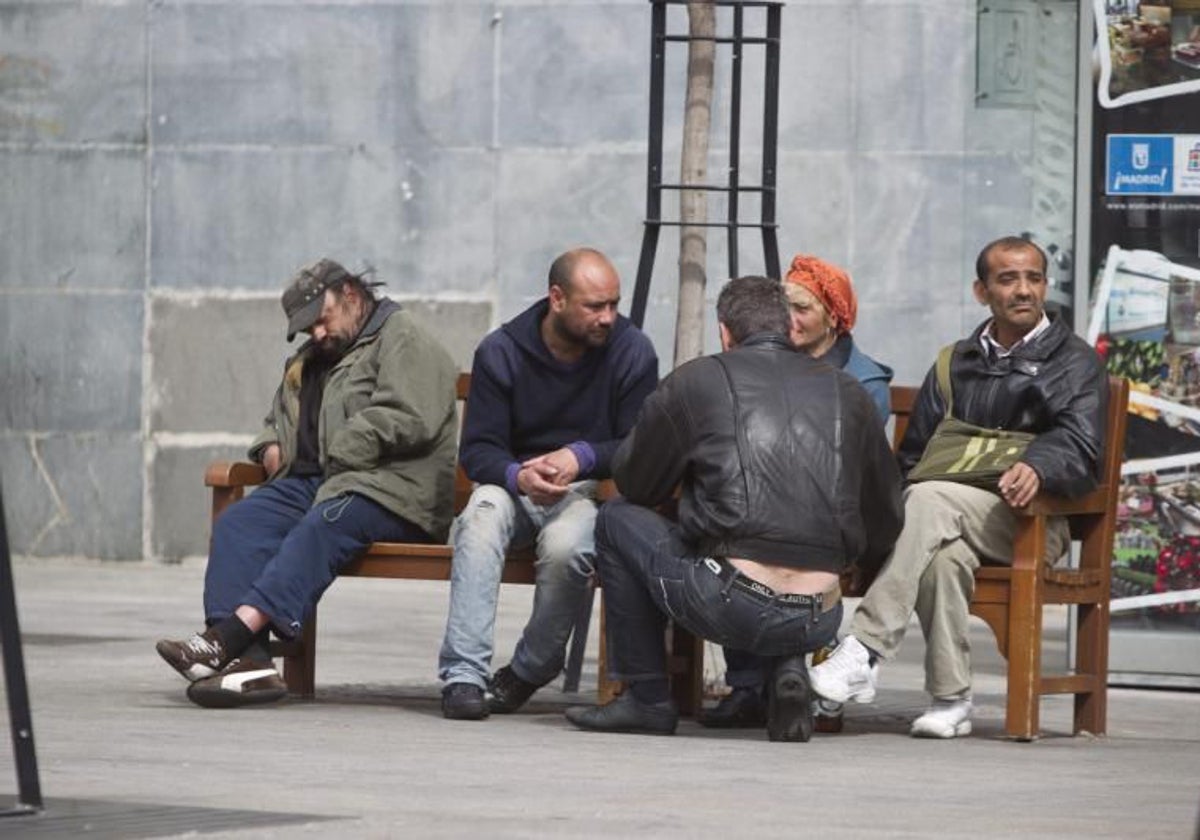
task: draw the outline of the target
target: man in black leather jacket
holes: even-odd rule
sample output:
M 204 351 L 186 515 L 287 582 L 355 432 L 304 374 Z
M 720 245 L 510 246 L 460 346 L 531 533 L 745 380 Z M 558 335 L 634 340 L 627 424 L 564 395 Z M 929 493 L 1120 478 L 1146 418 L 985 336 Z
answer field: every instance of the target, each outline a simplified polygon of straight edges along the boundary
M 773 740 L 807 740 L 812 730 L 811 704 L 804 654 L 834 639 L 841 617 L 839 575 L 854 563 L 877 566 L 889 551 L 901 526 L 900 478 L 873 401 L 853 377 L 794 349 L 788 338 L 790 316 L 781 284 L 758 276 L 733 280 L 721 291 L 717 308 L 723 352 L 678 367 L 643 404 L 637 423 L 614 457 L 612 474 L 623 497 L 602 507 L 596 526 L 597 570 L 604 585 L 610 676 L 627 682 L 628 690 L 612 704 L 567 710 L 568 720 L 587 730 L 673 734 L 678 715 L 669 698 L 663 632 L 668 616 L 701 637 L 776 659 L 768 697 L 768 736 Z M 652 509 L 669 501 L 677 485 L 680 489 L 677 524 Z
M 968 619 L 975 572 L 981 562 L 1010 563 L 1016 513 L 1041 491 L 1074 498 L 1094 488 L 1101 451 L 1108 389 L 1104 367 L 1096 352 L 1058 319 L 1044 314 L 1046 257 L 1035 244 L 1009 236 L 987 245 L 977 259 L 974 292 L 980 303 L 989 306 L 993 316 L 953 348 L 950 365 L 953 416 L 975 426 L 1035 433 L 1020 460 L 1003 473 L 993 489 L 947 481 L 912 482 L 905 490 L 905 526 L 893 552 L 859 606 L 847 635 L 830 658 L 812 669 L 813 690 L 832 701 L 870 702 L 875 693 L 879 660 L 890 660 L 899 648 L 912 613 L 917 612 L 926 640 L 926 689 L 933 699 L 929 709 L 912 723 L 910 734 L 919 737 L 951 738 L 971 733 L 971 690 Z M 906 477 L 920 459 L 947 409 L 934 367 L 925 378 L 899 452 L 899 464 Z M 1069 542 L 1065 519 L 1052 520 L 1047 537 L 1047 563 L 1061 557 Z

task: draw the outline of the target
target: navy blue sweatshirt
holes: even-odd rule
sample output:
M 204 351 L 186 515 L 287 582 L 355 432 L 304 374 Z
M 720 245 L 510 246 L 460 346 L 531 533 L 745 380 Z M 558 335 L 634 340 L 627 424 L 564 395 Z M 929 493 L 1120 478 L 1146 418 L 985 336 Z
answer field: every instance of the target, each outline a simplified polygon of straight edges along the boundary
M 485 337 L 475 352 L 459 457 L 467 476 L 477 483 L 503 486 L 515 493 L 515 475 L 522 461 L 569 445 L 580 463 L 580 478 L 607 478 L 610 474 L 610 460 L 620 442 L 633 426 L 642 402 L 657 387 L 658 363 L 651 341 L 624 316 L 617 317 L 605 346 L 587 349 L 579 360 L 570 364 L 559 361 L 547 350 L 539 329 L 549 307 L 545 298 Z

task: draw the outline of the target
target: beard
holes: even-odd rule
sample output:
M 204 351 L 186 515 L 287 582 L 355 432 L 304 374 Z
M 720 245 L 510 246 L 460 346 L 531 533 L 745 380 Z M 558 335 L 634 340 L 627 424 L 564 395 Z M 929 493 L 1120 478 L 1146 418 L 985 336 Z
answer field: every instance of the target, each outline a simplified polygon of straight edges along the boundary
M 350 341 L 348 338 L 332 335 L 319 342 L 315 342 L 317 354 L 323 358 L 330 360 L 334 360 L 340 358 L 349 347 Z
M 555 322 L 554 327 L 556 333 L 566 342 L 582 348 L 596 348 L 603 347 L 607 342 L 611 333 L 611 326 L 596 327 L 589 329 L 579 329 L 561 319 Z

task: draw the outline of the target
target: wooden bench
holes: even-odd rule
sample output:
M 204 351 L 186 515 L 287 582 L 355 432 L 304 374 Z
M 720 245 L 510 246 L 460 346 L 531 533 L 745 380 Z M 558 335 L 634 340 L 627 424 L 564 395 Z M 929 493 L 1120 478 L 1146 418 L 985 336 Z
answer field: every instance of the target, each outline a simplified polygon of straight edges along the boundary
M 970 610 L 989 625 L 1008 664 L 1005 734 L 1019 740 L 1032 740 L 1039 735 L 1040 695 L 1069 693 L 1075 696 L 1073 732 L 1106 733 L 1109 613 L 1112 550 L 1127 416 L 1128 383 L 1124 378 L 1109 378 L 1109 401 L 1106 422 L 1106 448 L 1101 458 L 1099 486 L 1084 497 L 1071 500 L 1040 493 L 1023 512 L 1015 537 L 1012 567 L 985 566 L 978 570 Z M 1072 657 L 1073 673 L 1046 674 L 1041 660 L 1043 607 L 1048 604 L 1071 605 L 1077 610 Z M 692 708 L 699 707 L 702 685 L 703 644 L 679 628 L 674 630 L 675 655 L 687 660 L 681 668 L 685 676 L 674 685 L 675 700 Z M 1048 516 L 1067 516 L 1073 540 L 1081 543 L 1078 568 L 1055 569 L 1042 562 Z M 889 390 L 894 423 L 893 446 L 903 438 L 918 388 L 894 386 Z M 861 598 L 871 581 L 860 581 L 857 590 L 850 574 L 843 578 L 843 594 Z
M 452 546 L 440 544 L 375 543 L 362 557 L 348 564 L 339 573 L 339 577 L 358 577 L 449 581 L 450 577 Z M 291 640 L 274 640 L 271 645 L 271 655 L 284 659 L 283 675 L 291 694 L 309 698 L 314 694 L 317 616 L 315 607 L 300 636 Z M 212 489 L 212 521 L 231 504 L 242 498 L 246 488 L 264 482 L 266 478 L 265 470 L 256 463 L 219 461 L 208 465 L 204 483 Z M 577 691 L 592 603 L 589 598 L 576 624 L 565 670 L 564 690 Z M 502 583 L 535 583 L 534 551 L 530 548 L 508 552 L 502 574 Z M 464 508 L 474 487 L 460 466 L 456 466 L 454 501 L 456 514 Z M 464 409 L 470 382 L 470 373 L 461 373 L 456 383 L 457 397 Z M 611 482 L 602 482 L 600 496 L 611 494 Z M 602 671 L 600 676 L 602 688 L 606 682 Z M 611 689 L 601 695 L 611 696 Z

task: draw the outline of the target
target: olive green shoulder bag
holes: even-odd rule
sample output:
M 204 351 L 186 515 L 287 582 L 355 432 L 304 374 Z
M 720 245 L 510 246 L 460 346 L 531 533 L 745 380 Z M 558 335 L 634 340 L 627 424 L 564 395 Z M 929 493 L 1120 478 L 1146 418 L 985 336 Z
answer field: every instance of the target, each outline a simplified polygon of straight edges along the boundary
M 1035 435 L 1027 432 L 989 429 L 964 422 L 952 416 L 953 399 L 950 368 L 954 345 L 948 345 L 939 352 L 936 363 L 936 379 L 945 403 L 945 412 L 929 441 L 920 459 L 907 476 L 910 482 L 937 480 L 949 481 L 995 490 L 1000 476 L 1021 458 Z

